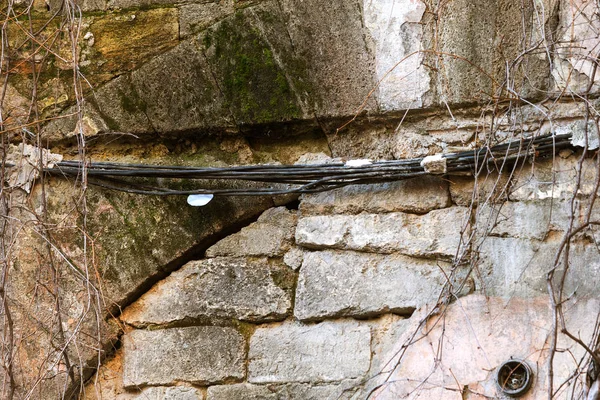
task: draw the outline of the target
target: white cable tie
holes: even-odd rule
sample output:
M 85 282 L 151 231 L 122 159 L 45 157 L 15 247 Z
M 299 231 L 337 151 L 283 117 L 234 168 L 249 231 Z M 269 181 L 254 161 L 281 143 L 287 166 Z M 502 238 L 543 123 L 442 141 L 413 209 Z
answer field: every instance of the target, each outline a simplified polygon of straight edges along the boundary
M 199 207 L 205 206 L 207 204 L 213 199 L 214 195 L 212 194 L 191 194 L 193 195 L 189 195 L 187 199 L 187 203 L 192 206 Z
M 372 164 L 372 160 L 368 159 L 356 159 L 354 160 L 350 160 L 345 163 L 345 166 L 348 167 L 359 167 Z
M 436 155 L 424 157 L 420 164 L 424 168 L 426 172 L 430 174 L 439 175 L 446 174 L 447 172 L 446 158 L 444 158 L 442 154 L 436 154 Z

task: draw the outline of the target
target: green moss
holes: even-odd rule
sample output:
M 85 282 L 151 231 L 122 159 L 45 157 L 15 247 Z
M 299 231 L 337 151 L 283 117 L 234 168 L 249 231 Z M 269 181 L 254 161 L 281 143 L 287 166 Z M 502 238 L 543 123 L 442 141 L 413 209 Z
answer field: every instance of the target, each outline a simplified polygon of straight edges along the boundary
M 203 41 L 205 47 L 214 49 L 214 62 L 217 71 L 221 74 L 222 86 L 228 105 L 240 123 L 261 123 L 290 120 L 301 116 L 301 111 L 294 93 L 283 70 L 278 66 L 271 49 L 258 32 L 246 19 L 243 12 L 239 12 L 232 18 L 224 21 L 213 30 L 208 32 Z
M 257 326 L 253 324 L 233 319 L 231 322 L 232 322 L 233 327 L 237 329 L 240 334 L 246 339 L 246 343 L 249 343 L 250 340 L 257 328 Z
M 130 113 L 135 113 L 139 111 L 145 112 L 147 108 L 146 104 L 133 89 L 129 93 L 125 93 L 121 91 L 118 92 L 120 99 L 121 107 L 126 111 Z
M 287 292 L 292 292 L 296 285 L 297 278 L 297 274 L 288 268 L 284 266 L 280 268 L 274 268 L 271 273 L 271 278 L 273 279 L 273 283 L 283 290 Z

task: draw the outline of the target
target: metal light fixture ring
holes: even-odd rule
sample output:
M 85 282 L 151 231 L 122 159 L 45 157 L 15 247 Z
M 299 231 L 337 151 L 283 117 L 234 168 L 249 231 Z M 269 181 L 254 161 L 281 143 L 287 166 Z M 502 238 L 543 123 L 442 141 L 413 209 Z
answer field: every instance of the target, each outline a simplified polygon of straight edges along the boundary
M 521 360 L 516 359 L 512 359 L 503 363 L 497 370 L 496 381 L 501 392 L 511 397 L 522 397 L 530 388 L 533 381 L 533 372 L 527 363 Z

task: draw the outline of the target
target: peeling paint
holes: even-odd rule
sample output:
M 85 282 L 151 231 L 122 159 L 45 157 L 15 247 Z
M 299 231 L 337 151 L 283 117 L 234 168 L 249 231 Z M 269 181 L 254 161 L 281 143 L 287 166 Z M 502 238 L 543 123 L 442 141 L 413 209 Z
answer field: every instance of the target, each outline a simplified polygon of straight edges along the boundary
M 376 78 L 380 82 L 377 98 L 382 111 L 423 107 L 423 95 L 429 90 L 430 78 L 422 63 L 423 58 L 421 40 L 423 36 L 423 30 L 420 22 L 424 14 L 426 7 L 424 3 L 418 0 L 364 0 L 364 15 L 365 25 L 369 31 L 375 44 L 376 64 Z

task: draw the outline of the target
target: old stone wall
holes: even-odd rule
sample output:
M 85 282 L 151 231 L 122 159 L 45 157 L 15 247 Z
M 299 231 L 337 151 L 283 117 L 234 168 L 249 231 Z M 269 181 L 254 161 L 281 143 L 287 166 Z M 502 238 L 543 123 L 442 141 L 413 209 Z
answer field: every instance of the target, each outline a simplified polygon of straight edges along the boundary
M 433 178 L 370 186 L 355 186 L 303 197 L 298 210 L 279 207 L 267 210 L 255 222 L 210 247 L 202 260 L 190 262 L 156 285 L 125 310 L 120 318 L 126 326 L 122 347 L 113 360 L 99 370 L 100 384 L 89 388 L 87 398 L 294 399 L 374 398 L 393 399 L 418 396 L 443 399 L 503 397 L 494 379 L 497 366 L 513 357 L 527 361 L 535 375 L 534 386 L 525 398 L 546 398 L 548 349 L 552 323 L 545 278 L 569 216 L 569 199 L 579 154 L 565 154 L 561 157 L 521 167 L 508 182 L 495 174 L 484 177 L 474 193 L 474 181 Z M 565 290 L 570 296 L 566 313 L 567 326 L 583 338 L 591 337 L 600 304 L 597 294 L 600 265 L 593 232 L 579 235 L 571 246 L 571 270 Z M 561 353 L 556 356 L 555 382 L 565 381 L 585 351 L 560 335 Z M 480 259 L 467 279 L 467 267 L 454 270 L 451 262 L 471 235 L 477 235 L 470 250 Z M 510 189 L 507 201 L 485 202 L 489 180 L 500 181 Z M 575 219 L 582 219 L 590 186 L 586 183 L 576 204 Z M 583 164 L 585 176 L 596 174 L 597 166 L 592 160 Z M 471 206 L 473 194 L 481 200 L 481 207 Z M 552 186 L 551 171 L 560 170 Z
M 391 160 L 478 149 L 533 135 L 573 134 L 573 146 L 541 159 L 534 149 L 525 161 L 504 164 L 494 158 L 460 175 L 431 175 L 395 182 L 351 186 L 303 196 L 217 197 L 203 208 L 191 208 L 182 196 L 148 196 L 110 191 L 60 177 L 28 179 L 27 186 L 12 184 L 10 169 L 2 165 L 0 265 L 0 315 L 4 320 L 1 398 L 157 399 L 505 399 L 495 379 L 498 366 L 511 358 L 523 360 L 533 371 L 533 382 L 524 399 L 585 398 L 595 383 L 592 352 L 599 348 L 600 264 L 598 241 L 600 164 L 598 158 L 598 5 L 584 0 L 487 1 L 371 0 L 360 1 L 272 0 L 85 0 L 78 2 L 14 2 L 17 12 L 3 31 L 3 42 L 13 51 L 1 61 L 8 66 L 1 103 L 3 159 L 15 160 L 7 145 L 22 142 L 45 146 L 66 159 L 212 167 L 269 163 L 300 164 L 356 159 Z M 70 10 L 81 11 L 77 30 L 58 27 L 57 18 Z M 208 182 L 209 188 L 256 184 Z M 72 75 L 86 78 L 75 91 Z

